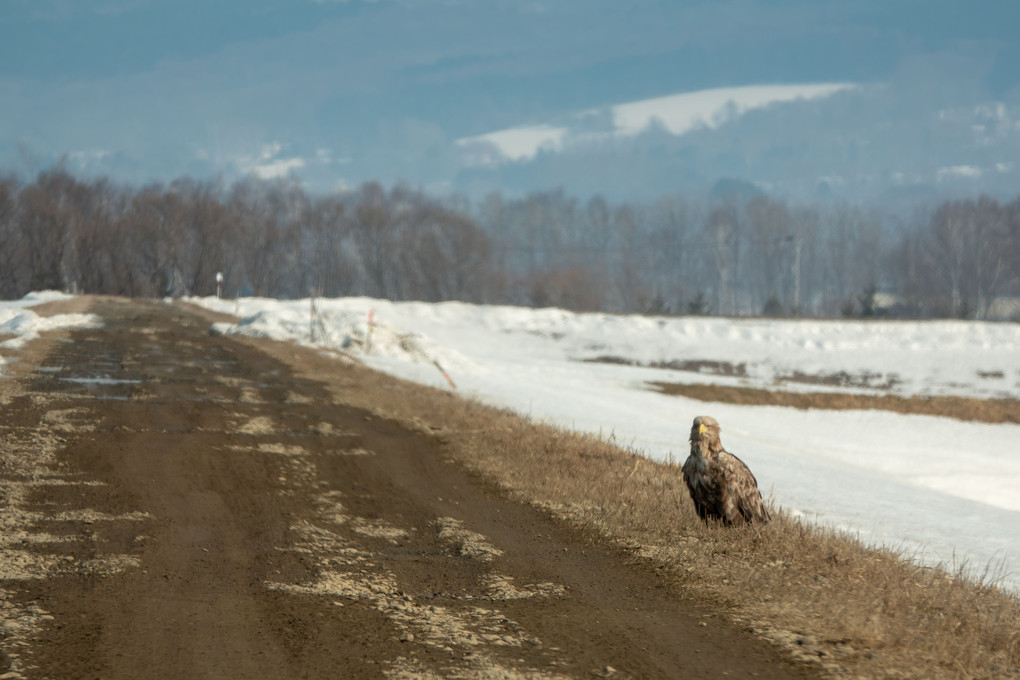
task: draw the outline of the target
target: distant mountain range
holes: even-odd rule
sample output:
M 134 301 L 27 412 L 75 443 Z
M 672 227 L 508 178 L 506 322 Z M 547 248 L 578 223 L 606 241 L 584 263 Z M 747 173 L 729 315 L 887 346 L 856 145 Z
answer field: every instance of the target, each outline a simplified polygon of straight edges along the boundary
M 1008 199 L 1020 191 L 1020 106 L 1001 102 L 974 103 L 968 106 L 921 108 L 894 85 L 833 83 L 722 88 L 670 95 L 567 113 L 541 122 L 452 139 L 439 134 L 421 147 L 413 137 L 428 130 L 404 131 L 405 176 L 367 169 L 379 156 L 366 149 L 367 158 L 344 157 L 337 150 L 316 145 L 314 134 L 269 141 L 253 153 L 223 158 L 199 154 L 211 171 L 228 178 L 251 174 L 265 179 L 293 177 L 316 191 L 346 190 L 365 180 L 406 181 L 440 194 L 459 193 L 478 199 L 493 191 L 514 195 L 559 188 L 581 196 L 602 194 L 614 200 L 645 199 L 672 193 L 707 193 L 728 186 L 753 186 L 764 193 L 797 201 L 833 200 L 918 202 L 985 192 Z M 131 159 L 103 154 L 70 154 L 66 161 L 74 169 L 130 175 Z M 379 152 L 400 156 L 399 142 Z

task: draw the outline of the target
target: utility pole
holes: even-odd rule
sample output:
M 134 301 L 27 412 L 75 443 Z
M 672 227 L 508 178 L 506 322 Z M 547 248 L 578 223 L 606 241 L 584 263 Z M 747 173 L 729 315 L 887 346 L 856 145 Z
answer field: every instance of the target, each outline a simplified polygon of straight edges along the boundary
M 794 237 L 795 254 L 794 261 L 794 311 L 798 316 L 801 314 L 800 305 L 801 266 L 801 252 L 802 240 L 798 237 Z
M 801 257 L 802 239 L 796 235 L 789 235 L 781 240 L 794 244 L 794 254 L 791 275 L 793 279 L 793 312 L 800 316 L 800 297 L 801 275 Z

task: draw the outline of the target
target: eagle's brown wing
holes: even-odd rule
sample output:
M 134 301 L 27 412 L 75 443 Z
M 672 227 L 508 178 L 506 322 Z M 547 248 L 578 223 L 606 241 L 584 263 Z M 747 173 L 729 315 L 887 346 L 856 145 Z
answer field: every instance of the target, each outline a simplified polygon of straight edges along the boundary
M 723 491 L 722 507 L 724 519 L 731 524 L 746 522 L 767 522 L 770 518 L 767 510 L 764 505 L 756 479 L 746 464 L 735 455 L 722 451 L 717 458 L 722 477 L 720 485 Z

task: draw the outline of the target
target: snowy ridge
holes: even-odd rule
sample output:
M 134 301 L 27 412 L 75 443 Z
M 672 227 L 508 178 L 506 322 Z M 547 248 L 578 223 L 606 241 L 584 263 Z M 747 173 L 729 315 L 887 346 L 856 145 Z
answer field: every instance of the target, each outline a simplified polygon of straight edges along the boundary
M 979 569 L 992 562 L 1020 569 L 1020 427 L 869 410 L 831 411 L 708 403 L 660 394 L 648 388 L 649 381 L 704 382 L 777 388 L 852 391 L 878 393 L 1020 398 L 1020 329 L 1019 325 L 953 321 L 883 322 L 620 316 L 454 303 L 400 303 L 364 298 L 318 300 L 316 304 L 333 340 L 318 339 L 324 346 L 347 340 L 349 352 L 362 352 L 369 311 L 374 311 L 373 348 L 361 358 L 378 369 L 422 383 L 447 387 L 432 361 L 440 361 L 466 395 L 571 429 L 604 433 L 656 460 L 682 460 L 687 454 L 687 431 L 694 415 L 711 414 L 722 423 L 724 444 L 751 466 L 767 495 L 793 513 L 858 534 L 867 541 L 904 548 L 926 563 L 964 561 Z M 203 299 L 190 301 L 244 317 L 244 321 L 220 330 L 309 342 L 309 301 Z M 811 376 L 848 376 L 851 384 L 818 385 L 810 381 Z M 1012 571 L 1006 585 L 1020 587 L 1020 576 Z

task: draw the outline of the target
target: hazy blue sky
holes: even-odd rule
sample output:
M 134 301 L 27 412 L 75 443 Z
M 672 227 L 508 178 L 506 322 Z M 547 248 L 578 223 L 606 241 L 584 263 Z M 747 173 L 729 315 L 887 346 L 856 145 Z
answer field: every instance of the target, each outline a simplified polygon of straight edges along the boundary
M 768 83 L 849 82 L 913 87 L 919 107 L 940 108 L 1020 101 L 1020 2 L 935 0 L 744 0 L 717 2 L 570 0 L 542 2 L 487 0 L 268 1 L 178 0 L 0 0 L 0 167 L 26 172 L 67 154 L 69 165 L 137 181 L 183 174 L 238 173 L 271 159 L 302 158 L 301 174 L 322 187 L 377 178 L 454 186 L 464 172 L 452 150 L 455 139 L 513 126 L 540 123 L 578 110 L 698 89 Z

